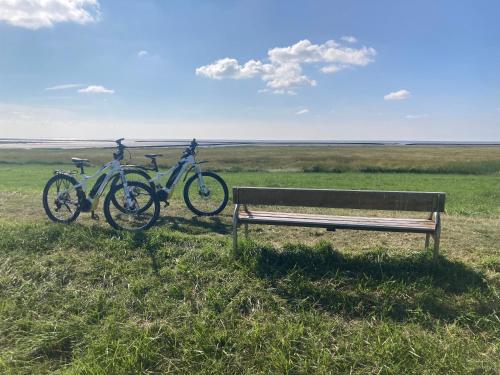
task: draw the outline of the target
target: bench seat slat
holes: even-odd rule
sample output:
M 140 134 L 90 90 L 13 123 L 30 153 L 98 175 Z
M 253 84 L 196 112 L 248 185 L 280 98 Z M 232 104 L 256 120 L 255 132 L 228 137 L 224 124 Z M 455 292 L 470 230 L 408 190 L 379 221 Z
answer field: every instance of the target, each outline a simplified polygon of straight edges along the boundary
M 316 218 L 319 220 L 329 220 L 333 218 L 341 220 L 345 218 L 352 219 L 365 219 L 371 221 L 380 221 L 382 222 L 393 221 L 397 223 L 406 223 L 410 224 L 421 223 L 427 223 L 432 221 L 428 219 L 416 218 L 398 218 L 376 217 L 352 216 L 331 215 L 313 214 L 282 212 L 270 211 L 261 211 L 247 210 L 245 211 L 240 211 L 240 217 L 245 216 L 253 217 L 266 216 L 273 216 L 287 218 L 285 217 L 296 218 L 301 218 L 306 217 L 309 219 Z
M 263 215 L 243 215 L 239 217 L 241 221 L 259 221 L 268 219 L 282 221 L 311 222 L 324 223 L 328 225 L 333 222 L 336 223 L 350 223 L 362 225 L 389 225 L 401 227 L 422 227 L 434 229 L 435 225 L 434 221 L 423 219 L 419 221 L 402 221 L 389 219 L 381 220 L 372 220 L 369 218 L 347 217 L 333 217 L 325 218 L 309 217 L 305 216 L 301 217 L 279 216 L 273 215 L 269 216 Z
M 436 223 L 431 220 L 421 219 L 378 218 L 371 218 L 348 216 L 331 216 L 321 215 L 299 214 L 280 213 L 260 211 L 240 211 L 238 220 L 242 223 L 267 224 L 329 228 L 348 229 L 384 231 L 404 232 L 425 233 L 431 233 L 435 231 Z

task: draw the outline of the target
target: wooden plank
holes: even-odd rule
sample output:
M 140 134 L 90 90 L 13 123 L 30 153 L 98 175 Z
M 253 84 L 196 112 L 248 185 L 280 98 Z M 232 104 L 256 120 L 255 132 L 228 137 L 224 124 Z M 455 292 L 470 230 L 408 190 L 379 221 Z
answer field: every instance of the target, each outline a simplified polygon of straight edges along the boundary
M 395 225 L 390 223 L 386 224 L 379 223 L 373 224 L 354 222 L 334 222 L 326 223 L 328 222 L 307 221 L 285 220 L 281 220 L 274 218 L 260 218 L 258 219 L 243 219 L 241 223 L 257 224 L 280 225 L 302 226 L 307 227 L 316 227 L 328 229 L 338 228 L 339 229 L 345 228 L 371 230 L 385 230 L 389 231 L 394 230 L 406 232 L 431 233 L 435 232 L 434 227 L 428 226 L 423 226 Z
M 434 233 L 434 229 L 429 227 L 421 227 L 423 226 L 415 227 L 404 226 L 384 225 L 361 225 L 358 223 L 332 223 L 328 224 L 323 222 L 319 223 L 314 221 L 309 222 L 303 221 L 295 221 L 291 220 L 281 221 L 275 218 L 268 218 L 266 219 L 239 219 L 243 223 L 245 222 L 253 224 L 279 225 L 284 226 L 311 227 L 330 229 L 351 229 L 356 230 L 379 231 L 396 232 L 419 233 Z
M 346 218 L 355 219 L 364 219 L 374 221 L 378 221 L 385 222 L 389 220 L 398 223 L 420 223 L 418 222 L 427 223 L 433 221 L 429 219 L 413 218 L 398 218 L 376 217 L 354 216 L 325 215 L 317 214 L 296 213 L 284 212 L 260 211 L 255 211 L 242 211 L 240 215 L 248 217 L 271 216 L 283 217 L 298 218 L 316 218 L 319 220 L 326 220 Z
M 435 223 L 430 221 L 424 222 L 399 222 L 388 219 L 384 221 L 379 220 L 375 221 L 367 219 L 361 219 L 349 217 L 333 217 L 329 219 L 323 219 L 303 217 L 298 218 L 271 216 L 245 216 L 240 216 L 240 221 L 252 221 L 271 220 L 280 221 L 307 222 L 325 223 L 323 224 L 328 225 L 335 223 L 346 223 L 360 225 L 375 226 L 380 225 L 387 226 L 387 225 L 394 226 L 417 227 L 436 228 Z
M 395 222 L 388 219 L 384 222 L 379 220 L 374 222 L 366 219 L 361 219 L 354 217 L 341 217 L 331 218 L 330 220 L 304 217 L 300 218 L 283 217 L 275 216 L 249 216 L 242 213 L 240 216 L 239 221 L 243 223 L 268 224 L 271 225 L 282 225 L 299 226 L 328 228 L 351 229 L 374 230 L 379 230 L 422 233 L 430 233 L 435 231 L 435 225 L 432 221 L 413 223 L 409 223 Z
M 409 211 L 444 212 L 445 193 L 435 192 L 380 191 L 362 190 L 304 189 L 274 188 L 236 187 L 232 189 L 234 203 L 243 204 L 269 205 L 278 206 L 292 206 L 359 209 L 391 210 L 398 211 Z
M 428 221 L 407 221 L 396 221 L 388 219 L 384 221 L 380 220 L 374 221 L 375 220 L 360 219 L 345 217 L 333 217 L 329 219 L 324 219 L 301 217 L 293 217 L 261 216 L 246 216 L 242 215 L 241 219 L 245 221 L 254 221 L 265 220 L 269 218 L 274 219 L 281 221 L 311 222 L 312 221 L 319 223 L 325 223 L 325 225 L 330 225 L 332 222 L 337 223 L 348 223 L 364 225 L 388 225 L 397 226 L 418 227 L 422 226 L 426 227 L 435 228 L 435 223 Z

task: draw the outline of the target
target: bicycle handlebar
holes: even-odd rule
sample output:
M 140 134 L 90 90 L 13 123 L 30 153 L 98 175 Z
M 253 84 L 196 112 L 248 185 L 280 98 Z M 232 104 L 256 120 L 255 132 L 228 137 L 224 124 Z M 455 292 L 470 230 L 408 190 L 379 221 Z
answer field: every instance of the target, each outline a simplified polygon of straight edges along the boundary
M 127 147 L 121 143 L 125 138 L 121 138 L 115 141 L 117 144 L 118 151 L 113 153 L 113 156 L 115 160 L 123 160 L 124 153 L 124 149 Z
M 195 153 L 196 148 L 199 144 L 197 143 L 196 139 L 193 138 L 193 139 L 188 147 L 187 146 L 184 152 L 184 155 L 194 155 Z

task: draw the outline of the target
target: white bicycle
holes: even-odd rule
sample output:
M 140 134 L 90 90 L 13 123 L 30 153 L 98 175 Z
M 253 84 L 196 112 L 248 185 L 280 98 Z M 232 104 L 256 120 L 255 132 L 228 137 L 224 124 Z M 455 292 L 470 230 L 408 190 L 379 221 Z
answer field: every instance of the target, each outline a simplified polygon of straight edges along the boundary
M 127 181 L 125 169 L 121 164 L 126 146 L 121 143 L 124 139 L 118 139 L 117 144 L 117 151 L 113 153 L 113 160 L 107 163 L 91 176 L 85 175 L 83 167 L 88 165 L 88 159 L 71 158 L 73 162 L 80 171 L 80 182 L 75 177 L 76 172 L 55 171 L 54 176 L 48 180 L 45 186 L 42 199 L 45 212 L 52 221 L 62 223 L 71 223 L 78 217 L 81 212 L 91 212 L 94 219 L 98 218 L 94 212 L 98 206 L 99 200 L 109 182 L 113 182 L 104 200 L 103 210 L 107 221 L 113 228 L 135 231 L 148 229 L 155 223 L 159 216 L 160 204 L 153 189 L 147 184 L 137 181 Z M 88 195 L 88 180 L 97 178 Z
M 183 174 L 185 183 L 183 194 L 184 200 L 188 208 L 195 214 L 199 216 L 213 216 L 218 214 L 223 211 L 227 204 L 228 200 L 228 189 L 226 183 L 220 176 L 213 172 L 207 171 L 202 171 L 200 165 L 208 161 L 196 161 L 196 151 L 198 144 L 194 138 L 189 146 L 185 149 L 179 161 L 172 168 L 165 172 L 160 172 L 157 163 L 156 158 L 162 156 L 161 154 L 146 154 L 145 156 L 151 160 L 150 168 L 132 165 L 124 166 L 125 174 L 135 174 L 140 175 L 148 181 L 150 188 L 154 190 L 159 201 L 164 201 L 166 206 L 172 195 L 174 189 L 181 180 Z M 168 177 L 164 187 L 160 182 Z M 116 207 L 120 207 L 120 202 L 113 202 Z M 191 177 L 187 178 L 191 171 L 195 172 Z M 152 178 L 149 173 L 150 171 L 155 172 Z M 143 207 L 147 208 L 147 204 Z

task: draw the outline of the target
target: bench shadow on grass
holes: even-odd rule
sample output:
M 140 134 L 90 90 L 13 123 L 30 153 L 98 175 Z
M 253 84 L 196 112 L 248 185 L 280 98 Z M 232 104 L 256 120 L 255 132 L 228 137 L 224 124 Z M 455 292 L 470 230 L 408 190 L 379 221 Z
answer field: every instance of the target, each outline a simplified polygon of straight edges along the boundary
M 453 321 L 463 316 L 488 314 L 493 310 L 491 294 L 483 275 L 462 263 L 452 261 L 442 257 L 435 264 L 428 254 L 421 253 L 403 256 L 393 255 L 388 256 L 379 252 L 371 252 L 357 255 L 343 254 L 324 244 L 315 248 L 299 245 L 288 245 L 282 250 L 266 247 L 245 246 L 241 254 L 241 260 L 248 265 L 255 275 L 268 281 L 279 296 L 284 298 L 292 305 L 301 305 L 305 304 L 317 309 L 343 315 L 347 318 L 365 318 L 373 316 L 399 321 L 410 319 L 422 320 L 422 314 L 445 321 Z M 465 307 L 462 302 L 468 298 L 473 298 L 474 302 Z

